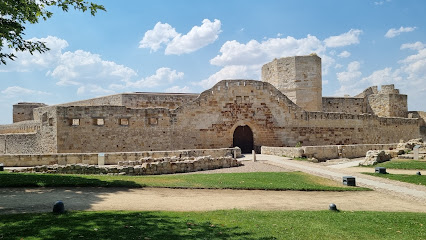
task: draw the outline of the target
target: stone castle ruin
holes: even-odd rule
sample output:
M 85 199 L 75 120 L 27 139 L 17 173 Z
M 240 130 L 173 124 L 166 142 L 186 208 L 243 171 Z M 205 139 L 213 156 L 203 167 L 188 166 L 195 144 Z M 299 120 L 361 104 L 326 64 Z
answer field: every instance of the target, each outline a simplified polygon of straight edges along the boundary
M 322 97 L 321 59 L 314 54 L 307 56 L 298 56 L 276 59 L 262 67 L 262 81 L 248 80 L 224 80 L 200 94 L 145 93 L 141 92 L 119 94 L 51 106 L 40 103 L 19 103 L 13 106 L 13 124 L 0 126 L 0 154 L 33 154 L 162 151 L 167 150 L 224 148 L 238 146 L 245 153 L 263 146 L 281 147 L 301 144 L 305 146 L 380 143 L 397 143 L 401 139 L 426 138 L 426 113 L 418 111 L 411 112 L 407 111 L 407 95 L 402 94 L 392 85 L 374 86 L 353 97 Z

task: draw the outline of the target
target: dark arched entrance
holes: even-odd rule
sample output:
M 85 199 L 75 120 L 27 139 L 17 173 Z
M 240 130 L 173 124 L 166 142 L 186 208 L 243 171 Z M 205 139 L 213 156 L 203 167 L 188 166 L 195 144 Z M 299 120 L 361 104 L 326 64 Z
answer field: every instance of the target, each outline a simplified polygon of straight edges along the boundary
M 246 126 L 238 126 L 235 130 L 233 136 L 233 147 L 234 147 L 238 146 L 241 150 L 242 153 L 251 153 L 254 148 L 253 147 L 253 133 L 249 126 L 244 125 Z

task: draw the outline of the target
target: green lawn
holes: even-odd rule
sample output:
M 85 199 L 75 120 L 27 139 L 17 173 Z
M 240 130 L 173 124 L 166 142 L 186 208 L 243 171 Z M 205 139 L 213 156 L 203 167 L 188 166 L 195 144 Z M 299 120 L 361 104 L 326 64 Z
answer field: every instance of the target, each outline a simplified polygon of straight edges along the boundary
M 369 173 L 362 173 L 368 175 L 385 178 L 409 183 L 413 183 L 419 185 L 426 185 L 426 175 L 417 175 L 411 174 L 413 175 L 403 174 L 389 174 Z
M 391 169 L 402 169 L 417 170 L 415 169 L 422 170 L 426 170 L 426 161 L 411 160 L 397 159 L 398 160 L 393 160 L 377 164 L 372 167 L 385 167 Z
M 0 215 L 0 239 L 7 239 L 152 239 L 249 239 L 325 239 L 329 240 L 336 239 L 426 239 L 426 213 L 378 212 L 332 212 L 327 210 L 321 211 L 262 211 L 224 210 L 222 211 L 199 212 L 70 212 L 63 215 L 54 215 L 50 213 L 38 214 L 28 214 Z
M 146 176 L 121 176 L 99 175 L 74 175 L 15 173 L 0 173 L 0 187 L 132 187 L 160 187 L 183 188 L 240 189 L 284 190 L 329 191 L 337 191 L 370 190 L 365 188 L 344 186 L 331 180 L 314 176 L 299 172 L 255 172 L 251 173 L 234 173 L 214 174 L 168 175 Z

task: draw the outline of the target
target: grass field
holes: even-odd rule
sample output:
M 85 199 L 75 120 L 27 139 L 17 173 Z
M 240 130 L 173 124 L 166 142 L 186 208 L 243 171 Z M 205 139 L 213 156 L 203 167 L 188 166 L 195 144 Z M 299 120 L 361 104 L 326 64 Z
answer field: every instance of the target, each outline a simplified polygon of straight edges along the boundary
M 302 239 L 399 239 L 426 239 L 426 213 L 361 212 L 301 211 L 256 211 L 228 210 L 226 211 L 196 212 L 70 212 L 63 215 L 54 215 L 50 213 L 34 214 L 0 215 L 0 238 L 5 239 L 146 239 L 171 239 L 175 240 L 182 239 Z
M 426 170 L 426 161 L 411 160 L 395 159 L 397 160 L 393 160 L 377 164 L 372 167 L 385 167 L 391 169 L 404 169 L 417 170 L 415 169 L 422 170 Z
M 249 189 L 272 190 L 294 190 L 317 191 L 346 191 L 369 190 L 365 188 L 343 186 L 331 180 L 314 176 L 299 172 L 253 172 L 251 173 L 234 173 L 212 174 L 170 175 L 144 176 L 121 176 L 99 175 L 72 175 L 42 174 L 0 173 L 0 187 L 127 187 L 131 188 L 144 187 L 161 187 L 184 188 L 201 188 L 224 189 Z
M 385 178 L 409 183 L 413 183 L 419 185 L 426 185 L 426 175 L 420 175 L 396 174 L 388 174 L 368 173 L 362 173 L 368 175 Z

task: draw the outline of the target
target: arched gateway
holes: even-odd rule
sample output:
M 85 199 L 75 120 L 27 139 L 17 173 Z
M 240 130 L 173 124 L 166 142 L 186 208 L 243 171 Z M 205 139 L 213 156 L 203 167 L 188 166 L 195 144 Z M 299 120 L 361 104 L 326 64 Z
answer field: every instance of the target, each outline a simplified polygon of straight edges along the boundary
M 233 134 L 233 147 L 234 147 L 238 146 L 241 150 L 242 153 L 251 153 L 254 148 L 253 139 L 253 133 L 249 126 L 245 125 L 246 126 L 238 126 L 235 130 Z

